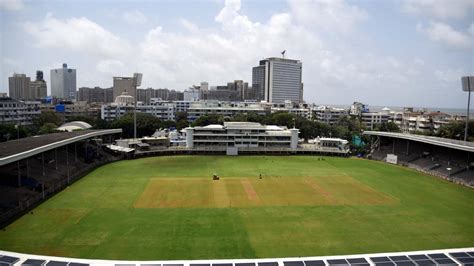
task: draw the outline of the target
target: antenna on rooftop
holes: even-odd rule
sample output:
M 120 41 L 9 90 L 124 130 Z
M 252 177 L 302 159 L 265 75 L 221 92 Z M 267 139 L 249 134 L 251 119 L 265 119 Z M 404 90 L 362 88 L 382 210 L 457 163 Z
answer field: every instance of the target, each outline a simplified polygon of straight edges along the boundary
M 285 58 L 285 56 L 286 50 L 285 50 L 281 52 L 283 58 Z

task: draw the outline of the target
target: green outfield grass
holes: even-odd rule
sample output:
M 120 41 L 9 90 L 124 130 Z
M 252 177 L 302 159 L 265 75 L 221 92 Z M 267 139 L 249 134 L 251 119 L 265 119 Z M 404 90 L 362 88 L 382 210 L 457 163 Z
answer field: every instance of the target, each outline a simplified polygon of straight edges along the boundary
M 315 156 L 240 156 L 236 157 L 214 156 L 169 156 L 117 162 L 99 168 L 36 208 L 33 213 L 23 216 L 0 232 L 0 249 L 27 253 L 87 258 L 149 260 L 286 257 L 385 252 L 465 247 L 474 247 L 474 190 L 450 183 L 401 167 L 369 160 L 325 157 L 324 161 Z M 215 172 L 222 178 L 218 181 L 210 180 Z

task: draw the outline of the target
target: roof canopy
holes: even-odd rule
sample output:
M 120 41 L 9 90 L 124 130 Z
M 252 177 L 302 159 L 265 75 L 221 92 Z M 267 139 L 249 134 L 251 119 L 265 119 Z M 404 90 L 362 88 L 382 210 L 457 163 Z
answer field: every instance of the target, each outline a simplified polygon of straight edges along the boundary
M 0 166 L 33 156 L 34 155 L 50 150 L 67 145 L 78 141 L 103 135 L 121 133 L 123 129 L 109 129 L 105 130 L 85 130 L 69 132 L 47 134 L 43 135 L 24 138 L 0 143 Z
M 463 141 L 444 138 L 428 136 L 409 134 L 405 133 L 385 132 L 379 131 L 366 131 L 362 133 L 365 135 L 379 136 L 397 138 L 426 143 L 439 146 L 460 150 L 471 152 L 474 152 L 474 142 L 465 142 Z

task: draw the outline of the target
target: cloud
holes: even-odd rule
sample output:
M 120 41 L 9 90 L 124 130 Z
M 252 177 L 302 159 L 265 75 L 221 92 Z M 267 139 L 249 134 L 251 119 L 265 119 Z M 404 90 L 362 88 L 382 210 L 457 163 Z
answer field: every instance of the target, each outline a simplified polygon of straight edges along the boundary
M 468 30 L 469 34 L 472 34 L 470 35 L 474 36 L 474 23 L 472 23 L 469 28 Z
M 305 85 L 305 99 L 310 102 L 326 103 L 343 102 L 349 103 L 356 99 L 364 100 L 379 99 L 385 104 L 398 100 L 410 98 L 414 85 L 413 79 L 419 78 L 421 85 L 424 72 L 424 61 L 420 58 L 406 60 L 388 55 L 375 55 L 364 51 L 348 49 L 338 49 L 340 46 L 320 37 L 318 28 L 311 23 L 295 19 L 296 14 L 292 12 L 275 13 L 267 21 L 257 22 L 242 14 L 240 1 L 226 1 L 224 6 L 214 19 L 220 27 L 214 30 L 202 29 L 193 24 L 188 26 L 187 21 L 181 21 L 184 27 L 192 30 L 182 34 L 169 32 L 159 25 L 148 32 L 144 41 L 140 43 L 141 54 L 138 58 L 146 72 L 143 81 L 149 85 L 160 84 L 182 89 L 202 81 L 208 81 L 212 85 L 224 84 L 232 79 L 243 79 L 251 84 L 251 67 L 258 65 L 259 60 L 266 57 L 279 56 L 282 50 L 287 50 L 287 57 L 303 60 L 303 81 Z M 353 23 L 365 20 L 365 11 L 357 7 L 348 5 L 340 0 L 331 10 L 348 11 L 356 15 L 350 18 L 346 13 L 340 18 L 334 13 L 332 21 L 349 21 Z M 339 41 L 351 43 L 350 35 L 344 34 L 358 26 L 353 24 L 349 28 L 343 27 L 338 28 Z M 313 17 L 330 13 L 327 8 L 322 10 L 312 6 Z M 334 91 L 338 91 L 337 100 L 334 96 Z
M 122 17 L 126 22 L 127 22 L 131 24 L 143 24 L 147 22 L 148 20 L 148 18 L 141 12 L 137 10 L 133 10 L 135 11 L 125 12 Z
M 180 90 L 207 80 L 212 86 L 223 84 L 235 79 L 243 79 L 251 84 L 252 67 L 258 65 L 259 60 L 268 57 L 280 56 L 280 51 L 287 50 L 287 57 L 301 60 L 303 64 L 304 99 L 310 102 L 323 103 L 349 103 L 355 100 L 386 105 L 407 104 L 416 105 L 417 99 L 425 99 L 427 94 L 433 93 L 433 99 L 440 99 L 440 104 L 446 104 L 447 96 L 436 94 L 436 90 L 453 86 L 453 80 L 441 83 L 434 76 L 430 58 L 391 55 L 391 51 L 381 51 L 375 55 L 372 49 L 359 42 L 360 37 L 352 33 L 360 31 L 360 25 L 369 18 L 367 12 L 353 3 L 349 4 L 343 0 L 289 3 L 290 9 L 285 12 L 273 13 L 268 19 L 259 21 L 244 15 L 240 1 L 227 1 L 213 17 L 215 24 L 208 28 L 203 28 L 184 18 L 178 20 L 184 31 L 171 30 L 162 25 L 154 25 L 135 43 L 124 39 L 86 18 L 57 19 L 50 14 L 42 20 L 25 24 L 25 29 L 32 37 L 37 47 L 89 56 L 86 65 L 78 66 L 78 86 L 110 86 L 114 75 L 131 75 L 135 72 L 144 72 L 143 87 L 166 87 Z M 429 35 L 435 24 L 424 27 L 420 25 L 419 30 Z M 324 37 L 328 30 L 338 38 Z M 453 34 L 441 33 L 438 41 Z M 89 68 L 92 61 L 96 68 Z M 468 29 L 474 32 L 474 25 Z M 459 39 L 455 33 L 453 39 Z
M 27 22 L 23 24 L 24 30 L 33 37 L 35 46 L 42 48 L 51 48 L 68 49 L 81 52 L 86 54 L 108 58 L 120 57 L 129 52 L 130 48 L 128 42 L 113 34 L 94 22 L 84 17 L 78 18 L 72 18 L 64 20 L 57 19 L 50 12 L 42 21 L 36 22 Z
M 99 72 L 107 74 L 116 75 L 123 72 L 124 68 L 124 63 L 118 60 L 102 60 L 97 63 L 96 68 Z
M 421 17 L 421 21 L 416 27 L 417 31 L 423 33 L 432 41 L 452 49 L 470 50 L 474 49 L 474 23 L 466 30 L 457 29 L 452 25 L 459 25 L 453 21 L 463 21 L 471 19 L 474 15 L 474 1 L 470 0 L 455 0 L 451 1 L 441 0 L 405 0 L 402 4 L 402 10 L 407 13 L 424 17 L 425 21 Z
M 238 12 L 241 8 L 241 4 L 240 0 L 227 0 L 225 1 L 225 5 L 224 7 L 215 18 L 216 21 L 221 23 L 225 23 L 230 20 L 234 19 L 234 18 L 239 16 Z
M 368 16 L 367 12 L 355 5 L 351 5 L 342 0 L 310 0 L 306 1 L 288 1 L 291 10 L 297 20 L 301 23 L 308 26 L 313 27 L 319 31 L 343 32 L 347 32 L 351 30 L 359 23 L 366 20 Z
M 183 18 L 180 18 L 179 21 L 182 26 L 187 30 L 191 32 L 196 32 L 198 29 L 197 25 L 196 25 L 189 21 Z
M 1 0 L 0 3 L 0 9 L 2 9 L 12 11 L 16 11 L 20 10 L 24 8 L 24 4 L 22 0 Z
M 474 1 L 470 0 L 409 0 L 405 0 L 402 7 L 402 10 L 408 13 L 436 18 L 437 19 L 461 19 L 465 18 L 474 13 Z
M 437 69 L 433 72 L 437 78 L 444 83 L 451 83 L 456 82 L 460 84 L 458 86 L 460 89 L 461 85 L 461 76 L 465 75 L 466 73 L 459 69 Z
M 20 60 L 16 59 L 15 59 L 4 57 L 2 60 L 2 65 L 7 65 L 13 67 L 21 67 L 22 63 Z
M 466 32 L 462 32 L 454 29 L 449 25 L 441 22 L 430 22 L 429 26 L 422 26 L 420 23 L 417 27 L 417 30 L 424 33 L 428 36 L 430 40 L 446 45 L 446 46 L 459 49 L 474 49 L 474 35 L 472 32 L 474 27 L 473 23 L 470 28 Z

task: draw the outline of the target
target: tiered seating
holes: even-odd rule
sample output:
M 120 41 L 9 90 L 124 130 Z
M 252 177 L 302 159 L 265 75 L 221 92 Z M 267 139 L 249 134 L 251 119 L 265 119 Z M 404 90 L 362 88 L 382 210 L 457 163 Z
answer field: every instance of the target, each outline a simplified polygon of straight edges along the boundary
M 474 170 L 468 170 L 457 173 L 453 177 L 463 181 L 471 185 L 472 186 L 474 186 Z
M 442 164 L 444 165 L 440 165 L 440 167 L 436 168 L 434 171 L 442 175 L 449 176 L 462 170 L 466 168 L 464 168 L 454 165 L 450 165 Z M 449 167 L 452 170 L 448 170 Z
M 12 217 L 16 214 L 27 209 L 36 202 L 51 194 L 55 193 L 87 172 L 99 165 L 118 159 L 112 155 L 104 152 L 100 147 L 97 153 L 97 145 L 88 145 L 86 153 L 86 147 L 78 143 L 76 147 L 71 144 L 67 151 L 65 147 L 43 153 L 45 157 L 41 154 L 24 159 L 20 163 L 20 173 L 21 187 L 18 187 L 18 162 L 3 166 L 0 170 L 1 179 L 0 180 L 0 208 L 1 212 L 0 219 L 0 223 Z M 13 213 L 11 210 L 17 210 Z
M 421 169 L 429 170 L 430 169 L 434 168 L 434 167 L 436 163 L 430 158 L 420 158 L 416 160 L 411 162 L 413 164 L 417 166 Z
M 470 162 L 474 161 L 474 155 L 469 158 L 466 152 L 461 150 L 457 150 L 411 141 L 408 144 L 406 140 L 398 139 L 394 141 L 386 139 L 379 142 L 381 146 L 373 150 L 371 155 L 374 160 L 385 160 L 388 154 L 394 153 L 398 158 L 398 163 L 404 165 L 411 167 L 432 175 L 437 176 L 461 183 L 473 184 L 472 179 L 473 179 L 472 170 L 467 170 Z
M 407 154 L 409 155 L 403 154 L 398 155 L 398 160 L 402 162 L 409 163 L 421 157 L 421 154 L 418 154 L 415 153 L 411 154 Z

